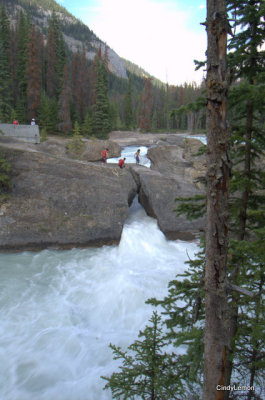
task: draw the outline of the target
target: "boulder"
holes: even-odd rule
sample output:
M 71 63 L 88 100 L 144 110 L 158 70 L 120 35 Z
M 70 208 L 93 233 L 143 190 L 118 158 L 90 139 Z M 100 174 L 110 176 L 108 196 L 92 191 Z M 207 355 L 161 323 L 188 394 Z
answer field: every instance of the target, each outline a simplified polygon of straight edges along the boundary
M 173 240 L 177 239 L 186 240 L 191 240 L 197 237 L 200 231 L 204 229 L 205 219 L 201 218 L 189 222 L 184 215 L 177 217 L 173 210 L 178 206 L 174 199 L 177 197 L 191 197 L 197 194 L 202 194 L 202 192 L 195 188 L 195 186 L 180 179 L 165 176 L 165 175 L 157 171 L 152 170 L 139 166 L 132 166 L 131 169 L 139 188 L 139 202 L 141 203 L 148 215 L 157 218 L 158 226 L 168 239 Z
M 207 168 L 205 154 L 199 155 L 200 149 L 204 146 L 200 140 L 191 138 L 186 138 L 182 141 L 181 146 L 183 149 L 183 157 L 186 162 L 190 163 L 190 167 L 186 169 L 185 173 L 185 177 L 188 181 L 192 182 L 196 182 L 196 184 L 199 189 L 204 189 L 204 184 L 200 181 L 205 177 Z
M 203 145 L 201 141 L 197 139 L 182 138 L 177 145 L 170 145 L 169 143 L 163 144 L 159 143 L 157 147 L 150 148 L 147 155 L 151 162 L 151 169 L 158 171 L 169 177 L 180 180 L 185 180 L 189 183 L 194 184 L 199 190 L 204 190 L 204 186 L 201 180 L 205 177 L 206 171 L 206 163 L 205 154 L 197 155 L 200 149 Z
M 80 161 L 56 157 L 39 152 L 12 149 L 3 147 L 1 150 L 7 160 L 11 164 L 12 172 L 12 190 L 0 209 L 0 250 L 38 249 L 50 247 L 69 248 L 75 246 L 80 247 L 84 246 L 109 244 L 119 242 L 124 222 L 129 214 L 129 205 L 132 201 L 137 191 L 137 186 L 130 172 L 116 167 L 97 165 Z
M 183 156 L 183 151 L 182 147 L 175 145 L 160 144 L 156 147 L 149 148 L 147 155 L 151 162 L 151 169 L 159 172 L 169 177 L 175 177 L 177 176 L 183 179 L 185 175 L 185 169 L 191 167 L 190 162 L 184 160 Z
M 108 148 L 109 150 L 109 158 L 118 157 L 121 155 L 121 147 L 116 143 L 110 140 L 100 140 L 94 139 L 96 140 L 83 140 L 83 146 L 80 151 L 80 152 L 76 154 L 71 152 L 68 152 L 69 156 L 73 158 L 76 158 L 81 160 L 93 162 L 94 161 L 100 161 L 101 159 L 101 154 L 103 149 Z
M 38 150 L 52 155 L 60 157 L 64 157 L 81 160 L 92 162 L 101 160 L 101 153 L 104 148 L 109 148 L 109 157 L 119 157 L 121 153 L 121 147 L 116 143 L 110 140 L 103 140 L 93 139 L 95 140 L 81 139 L 80 142 L 80 146 L 71 146 L 72 140 L 74 139 L 66 139 L 58 137 L 59 138 L 50 138 L 46 141 L 41 143 L 38 146 Z

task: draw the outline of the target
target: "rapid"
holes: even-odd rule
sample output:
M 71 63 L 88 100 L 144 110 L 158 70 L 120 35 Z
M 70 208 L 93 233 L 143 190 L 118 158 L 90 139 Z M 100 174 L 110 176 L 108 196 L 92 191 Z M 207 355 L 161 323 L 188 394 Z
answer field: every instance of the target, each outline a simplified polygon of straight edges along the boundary
M 137 338 L 139 330 L 144 328 L 152 314 L 152 307 L 144 302 L 151 297 L 163 298 L 167 293 L 167 283 L 187 268 L 185 261 L 198 250 L 197 244 L 179 241 L 168 241 L 158 227 L 155 219 L 148 217 L 136 198 L 130 209 L 130 214 L 125 224 L 119 245 L 85 249 L 60 250 L 45 250 L 37 253 L 29 252 L 8 254 L 4 253 L 0 254 L 0 390 L 0 399 L 9 400 L 111 400 L 111 392 L 102 390 L 105 383 L 100 377 L 110 375 L 121 363 L 112 359 L 112 352 L 108 347 L 110 343 L 125 348 Z

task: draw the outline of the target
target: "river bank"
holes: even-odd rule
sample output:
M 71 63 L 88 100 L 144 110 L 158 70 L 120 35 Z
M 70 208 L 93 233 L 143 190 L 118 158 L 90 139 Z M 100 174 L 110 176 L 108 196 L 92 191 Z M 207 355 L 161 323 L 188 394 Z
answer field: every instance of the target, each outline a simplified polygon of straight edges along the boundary
M 182 217 L 174 218 L 175 197 L 190 196 L 201 192 L 194 182 L 192 172 L 198 168 L 186 159 L 188 151 L 181 135 L 175 134 L 144 134 L 133 133 L 130 139 L 129 134 L 112 132 L 108 141 L 84 141 L 81 154 L 68 153 L 67 140 L 52 138 L 38 145 L 28 144 L 17 141 L 6 142 L 0 139 L 0 146 L 12 169 L 12 189 L 8 197 L 0 208 L 0 251 L 31 250 L 38 250 L 46 248 L 65 248 L 110 245 L 120 241 L 123 226 L 129 212 L 129 206 L 138 192 L 139 198 L 148 215 L 157 219 L 159 227 L 168 239 L 194 240 L 203 228 L 203 221 L 191 222 Z M 150 144 L 156 139 L 155 147 L 149 148 L 147 156 L 152 159 L 151 169 L 133 164 L 128 164 L 122 171 L 114 164 L 102 165 L 100 161 L 101 148 L 110 147 L 110 157 L 120 155 L 122 139 L 131 143 L 138 137 L 137 145 L 143 139 Z M 159 154 L 159 163 L 154 155 L 157 150 Z M 195 145 L 190 138 L 190 150 Z

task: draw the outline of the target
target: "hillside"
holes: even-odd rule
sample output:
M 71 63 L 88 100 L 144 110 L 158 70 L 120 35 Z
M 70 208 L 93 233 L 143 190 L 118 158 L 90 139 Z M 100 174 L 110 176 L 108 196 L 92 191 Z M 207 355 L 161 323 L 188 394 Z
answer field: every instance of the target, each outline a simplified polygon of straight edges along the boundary
M 147 72 L 137 66 L 129 61 L 123 59 L 113 50 L 107 46 L 104 42 L 99 39 L 93 31 L 70 13 L 62 6 L 57 3 L 53 0 L 3 0 L 2 2 L 6 8 L 10 18 L 13 23 L 17 20 L 19 12 L 22 10 L 29 15 L 34 24 L 40 29 L 42 33 L 46 34 L 50 17 L 54 11 L 61 24 L 62 30 L 66 44 L 71 51 L 75 52 L 82 49 L 84 44 L 86 51 L 86 57 L 88 60 L 92 60 L 100 46 L 104 54 L 106 45 L 108 50 L 109 65 L 108 66 L 110 71 L 118 77 L 127 79 L 127 70 L 141 77 L 150 76 Z
M 138 129 L 142 131 L 161 131 L 173 129 L 201 129 L 204 123 L 203 114 L 198 110 L 187 112 L 186 107 L 200 95 L 200 88 L 188 84 L 178 87 L 166 85 L 135 64 L 122 58 L 98 38 L 95 33 L 53 0 L 3 0 L 0 19 L 0 41 L 3 46 L 0 61 L 0 121 L 10 124 L 16 117 L 21 124 L 27 123 L 34 117 L 41 128 L 49 134 L 71 134 L 76 123 L 84 136 L 105 137 L 111 130 Z M 171 111 L 181 108 L 176 114 Z

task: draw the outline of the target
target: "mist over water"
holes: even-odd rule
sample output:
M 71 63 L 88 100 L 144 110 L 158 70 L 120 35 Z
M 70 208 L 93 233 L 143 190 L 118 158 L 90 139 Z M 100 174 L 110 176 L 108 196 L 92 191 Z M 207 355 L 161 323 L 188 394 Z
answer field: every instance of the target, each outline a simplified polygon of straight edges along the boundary
M 47 250 L 36 253 L 0 254 L 0 358 L 0 398 L 8 400 L 108 400 L 112 398 L 111 393 L 102 390 L 105 384 L 100 375 L 110 375 L 121 362 L 112 360 L 112 352 L 108 347 L 109 343 L 126 347 L 136 339 L 139 329 L 143 329 L 152 313 L 152 307 L 145 304 L 145 300 L 153 296 L 160 298 L 167 294 L 167 283 L 187 267 L 184 262 L 197 251 L 197 245 L 193 243 L 167 241 L 158 228 L 155 220 L 147 216 L 135 200 L 131 209 L 131 214 L 124 227 L 120 245 L 107 247 L 88 249 L 75 249 L 67 251 L 55 251 Z

